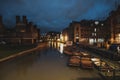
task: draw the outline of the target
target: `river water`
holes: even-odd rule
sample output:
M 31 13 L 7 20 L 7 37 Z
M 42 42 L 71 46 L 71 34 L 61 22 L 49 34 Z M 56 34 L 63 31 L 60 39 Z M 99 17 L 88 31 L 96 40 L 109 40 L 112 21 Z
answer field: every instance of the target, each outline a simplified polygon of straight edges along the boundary
M 0 64 L 0 80 L 103 80 L 99 74 L 96 71 L 92 70 L 87 70 L 79 68 L 71 67 L 69 67 L 65 64 L 67 64 L 68 56 L 63 54 L 63 46 L 65 46 L 61 43 L 49 43 L 49 47 L 43 50 L 37 51 L 21 57 L 1 63 Z M 56 48 L 53 48 L 54 47 Z

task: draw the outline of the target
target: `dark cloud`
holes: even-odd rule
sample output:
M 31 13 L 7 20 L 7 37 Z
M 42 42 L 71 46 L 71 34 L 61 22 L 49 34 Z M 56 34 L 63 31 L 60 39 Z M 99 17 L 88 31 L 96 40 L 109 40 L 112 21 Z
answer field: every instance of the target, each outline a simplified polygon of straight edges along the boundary
M 15 16 L 17 15 L 21 15 L 19 16 L 25 15 L 27 16 L 29 21 L 33 21 L 35 24 L 39 25 L 39 26 L 42 30 L 45 29 L 44 31 L 48 31 L 49 29 L 56 30 L 61 30 L 66 27 L 67 27 L 69 23 L 73 20 L 79 21 L 83 19 L 102 19 L 108 16 L 108 15 L 110 11 L 115 9 L 115 4 L 120 4 L 120 0 L 0 0 L 0 15 L 3 15 L 5 24 L 10 25 L 15 24 Z M 115 1 L 119 1 L 116 3 L 115 2 Z

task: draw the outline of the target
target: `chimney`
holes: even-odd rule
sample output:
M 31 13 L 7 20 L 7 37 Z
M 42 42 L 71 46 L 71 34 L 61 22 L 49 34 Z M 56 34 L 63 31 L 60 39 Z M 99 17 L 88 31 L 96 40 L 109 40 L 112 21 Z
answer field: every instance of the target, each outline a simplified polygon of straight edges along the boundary
M 20 22 L 20 16 L 16 16 L 16 24 Z
M 27 20 L 26 16 L 23 16 L 23 23 L 26 24 L 27 24 Z

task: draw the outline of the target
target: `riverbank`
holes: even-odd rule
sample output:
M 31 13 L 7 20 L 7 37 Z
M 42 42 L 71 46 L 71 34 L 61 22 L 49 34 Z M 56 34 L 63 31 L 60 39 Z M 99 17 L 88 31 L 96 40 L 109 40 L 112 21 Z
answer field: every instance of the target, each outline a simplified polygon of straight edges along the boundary
M 0 62 L 6 61 L 13 58 L 26 54 L 27 54 L 33 51 L 38 50 L 39 50 L 45 47 L 47 45 L 44 43 L 40 43 L 42 44 L 38 44 L 37 46 L 32 45 L 34 46 L 27 46 L 29 47 L 23 46 L 15 46 L 17 47 L 13 46 L 12 47 L 10 46 L 6 46 L 6 50 L 4 45 L 4 48 L 0 47 L 2 48 L 0 50 L 4 52 L 4 55 L 3 53 L 1 54 L 5 56 L 0 58 Z M 11 48 L 10 49 L 10 47 L 11 47 Z M 4 51 L 5 50 L 7 51 Z
M 0 59 L 6 57 L 20 52 L 26 50 L 31 49 L 35 47 L 35 45 L 0 45 Z
M 29 54 L 25 55 L 24 56 L 15 58 L 12 60 L 7 61 L 0 64 L 0 80 L 36 80 L 34 79 L 43 80 L 103 80 L 100 75 L 95 72 L 97 71 L 90 70 L 86 70 L 78 68 L 72 67 L 68 67 L 66 64 L 68 60 L 68 56 L 65 55 L 59 52 L 57 48 L 55 50 L 54 46 L 55 47 L 54 45 L 49 45 L 49 47 L 42 49 L 39 50 L 41 51 L 36 51 Z M 58 48 L 60 46 L 59 44 Z M 49 73 L 52 72 L 51 74 Z

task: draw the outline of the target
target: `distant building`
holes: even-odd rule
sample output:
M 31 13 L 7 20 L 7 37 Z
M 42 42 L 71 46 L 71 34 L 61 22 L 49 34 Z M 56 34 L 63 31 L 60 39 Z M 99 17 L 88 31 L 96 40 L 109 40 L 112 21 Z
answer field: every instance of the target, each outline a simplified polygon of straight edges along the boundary
M 4 27 L 2 23 L 2 18 L 0 18 L 0 27 L 1 29 L 0 30 L 4 29 L 3 30 L 3 31 L 0 35 L 0 41 L 5 41 L 6 43 L 17 44 L 33 44 L 37 42 L 39 38 L 40 34 L 40 28 L 39 30 L 35 24 L 34 26 L 32 22 L 29 22 L 29 24 L 26 18 L 26 16 L 23 16 L 21 21 L 20 16 L 16 16 L 16 26 L 12 28 L 8 28 L 10 29 Z
M 106 20 L 102 21 L 98 20 L 83 20 L 79 22 L 77 22 L 73 21 L 73 22 L 69 24 L 69 26 L 62 31 L 62 41 L 66 42 L 67 41 L 71 41 L 75 43 L 77 42 L 93 44 L 99 44 L 99 43 L 103 45 L 106 44 L 120 44 L 120 4 L 117 9 L 111 12 L 109 16 Z
M 95 44 L 107 42 L 108 38 L 109 40 L 110 34 L 109 36 L 110 32 L 109 27 L 106 23 L 105 21 L 93 20 L 84 20 L 80 22 L 81 26 L 81 37 L 83 40 L 84 41 L 88 42 L 90 44 Z
M 77 22 L 73 21 L 73 22 L 69 24 L 69 26 L 62 31 L 62 40 L 63 42 L 70 41 L 75 42 L 73 43 L 80 42 L 81 38 L 81 34 L 80 27 L 81 29 L 80 24 L 80 22 Z
M 120 44 L 120 4 L 117 9 L 111 12 L 109 16 L 106 20 L 102 21 L 98 20 L 83 20 L 79 22 L 77 22 L 73 21 L 68 27 L 63 30 L 62 34 L 63 40 L 64 42 L 69 41 L 73 41 L 74 43 L 79 42 L 83 43 L 84 41 L 84 43 L 95 44 L 99 44 L 99 43 L 103 45 L 106 44 Z
M 59 32 L 51 31 L 47 33 L 46 36 L 47 40 L 50 41 L 58 41 L 60 38 L 60 33 Z
M 110 43 L 120 43 L 120 6 L 118 6 L 117 10 L 111 12 L 109 17 L 107 19 L 108 23 L 110 26 L 111 34 Z
M 63 39 L 63 41 L 73 41 L 75 43 L 79 42 L 82 43 L 87 43 L 91 44 L 104 43 L 107 39 L 108 35 L 110 34 L 109 32 L 108 25 L 107 27 L 105 21 L 90 20 L 82 20 L 81 22 L 77 22 L 73 21 L 74 22 L 70 23 L 69 27 L 65 28 L 62 33 Z

